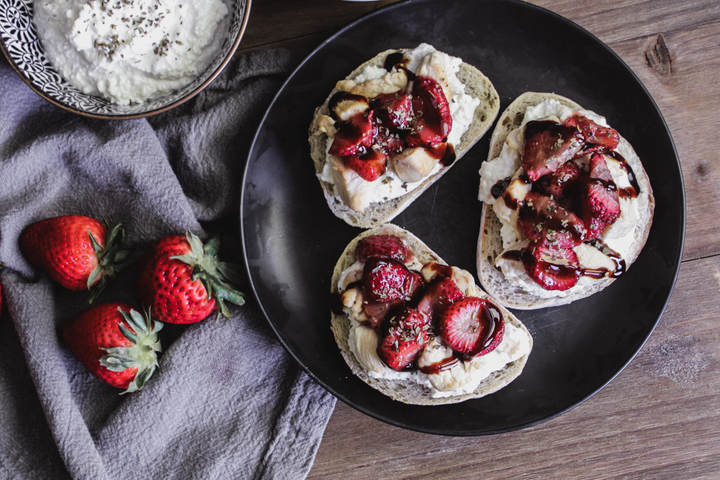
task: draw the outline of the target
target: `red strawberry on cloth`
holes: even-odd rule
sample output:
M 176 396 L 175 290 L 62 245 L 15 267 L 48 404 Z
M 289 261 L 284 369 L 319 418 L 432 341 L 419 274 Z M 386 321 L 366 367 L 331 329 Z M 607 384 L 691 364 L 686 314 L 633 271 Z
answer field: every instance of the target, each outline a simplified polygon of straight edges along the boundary
M 416 310 L 408 308 L 385 323 L 386 328 L 377 350 L 378 356 L 392 369 L 401 371 L 409 367 L 421 354 L 424 347 L 429 341 L 430 324 L 427 318 Z
M 153 314 L 161 321 L 168 323 L 183 324 L 195 323 L 204 319 L 217 309 L 219 315 L 230 316 L 226 301 L 239 306 L 244 304 L 244 295 L 235 290 L 235 266 L 218 260 L 219 240 L 213 239 L 204 244 L 196 235 L 189 231 L 184 235 L 174 235 L 163 238 L 154 244 L 141 258 L 135 288 L 135 295 L 142 304 L 152 309 Z
M 75 291 L 81 291 L 87 289 L 91 291 L 90 302 L 94 301 L 106 285 L 108 280 L 127 265 L 128 251 L 123 249 L 124 231 L 119 223 L 110 227 L 93 218 L 79 215 L 66 215 L 43 220 L 30 225 L 22 233 L 20 239 L 20 248 L 27 259 L 34 265 L 42 269 L 54 280 L 66 288 Z
M 439 328 L 441 337 L 450 348 L 459 353 L 474 356 L 487 354 L 496 348 L 502 340 L 504 332 L 504 322 L 501 312 L 486 300 L 476 297 L 467 297 L 455 302 L 446 309 L 440 321 Z
M 115 387 L 125 389 L 123 393 L 129 393 L 141 389 L 157 368 L 157 352 L 162 351 L 157 333 L 163 327 L 162 323 L 154 321 L 149 314 L 143 315 L 128 304 L 116 302 L 98 305 L 87 309 L 72 318 L 62 329 L 63 339 L 80 362 L 91 374 Z

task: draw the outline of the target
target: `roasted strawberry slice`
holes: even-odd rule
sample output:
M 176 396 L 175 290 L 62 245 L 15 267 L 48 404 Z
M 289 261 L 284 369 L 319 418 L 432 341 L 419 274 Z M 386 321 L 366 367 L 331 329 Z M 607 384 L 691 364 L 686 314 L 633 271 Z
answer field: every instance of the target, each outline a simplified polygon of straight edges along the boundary
M 525 139 L 521 156 L 523 169 L 533 183 L 543 176 L 555 171 L 578 153 L 583 145 L 581 138 L 576 128 L 568 126 L 552 121 L 530 121 L 525 125 L 524 134 Z
M 369 149 L 368 153 L 361 156 L 353 155 L 344 158 L 344 163 L 346 167 L 351 169 L 365 180 L 371 182 L 376 180 L 386 172 L 387 166 L 387 156 L 384 154 L 373 149 Z
M 451 277 L 441 277 L 433 281 L 425 290 L 424 294 L 417 307 L 418 311 L 426 315 L 431 323 L 440 318 L 448 306 L 465 296 Z
M 363 292 L 368 301 L 375 302 L 388 302 L 397 299 L 406 299 L 411 298 L 422 284 L 422 279 L 418 274 L 411 272 L 403 263 L 393 259 L 372 257 L 365 262 L 363 273 Z
M 584 208 L 582 213 L 583 217 L 583 222 L 585 223 L 587 231 L 584 241 L 588 242 L 597 239 L 606 225 L 599 219 L 595 217 L 594 218 L 588 208 Z
M 389 302 L 365 302 L 363 306 L 363 311 L 368 318 L 371 327 L 376 328 L 383 324 L 383 323 L 390 313 L 403 306 L 406 302 L 402 299 L 396 299 Z
M 616 221 L 620 214 L 620 207 L 618 190 L 605 160 L 604 155 L 597 153 L 592 155 L 590 162 L 590 172 L 587 186 L 586 205 L 592 217 L 596 218 L 606 225 L 610 225 Z
M 372 111 L 363 113 L 359 113 L 352 116 L 346 121 L 341 123 L 339 127 L 329 151 L 330 155 L 337 155 L 342 157 L 363 155 L 368 151 L 373 143 L 377 128 L 374 120 Z
M 577 128 L 581 134 L 587 146 L 583 153 L 588 153 L 602 151 L 611 151 L 618 147 L 619 139 L 619 135 L 617 131 L 611 128 L 604 127 L 585 117 L 576 115 L 567 119 L 563 124 Z
M 381 123 L 392 130 L 404 130 L 408 129 L 413 120 L 413 109 L 411 97 L 405 91 L 399 90 L 397 92 L 391 93 L 382 93 L 372 100 L 371 105 L 375 112 L 375 118 Z
M 412 104 L 416 122 L 411 127 L 411 131 L 406 137 L 406 142 L 410 146 L 432 147 L 445 141 L 452 128 L 452 119 L 448 101 L 440 84 L 431 77 L 419 76 L 414 81 L 412 92 Z
M 572 205 L 574 198 L 579 198 L 585 181 L 586 174 L 578 164 L 573 161 L 569 161 L 562 165 L 554 172 L 548 174 L 540 178 L 533 184 L 533 188 L 547 196 L 551 196 L 559 200 L 561 204 L 567 208 Z
M 564 291 L 576 285 L 582 273 L 577 256 L 572 248 L 555 248 L 532 244 L 523 251 L 523 261 L 526 272 L 534 281 L 547 290 Z
M 518 223 L 523 233 L 531 242 L 548 244 L 552 246 L 565 248 L 574 246 L 584 241 L 586 233 L 586 226 L 581 218 L 564 208 L 554 199 L 536 192 L 531 191 L 526 196 L 519 210 Z
M 448 307 L 440 320 L 439 329 L 440 334 L 445 343 L 452 349 L 461 354 L 474 356 L 487 354 L 496 348 L 502 340 L 504 333 L 504 320 L 500 311 L 497 307 L 487 300 L 475 297 L 466 297 L 457 301 Z
M 359 241 L 356 248 L 355 255 L 357 259 L 363 262 L 372 257 L 380 257 L 391 258 L 403 262 L 408 258 L 408 251 L 407 247 L 402 239 L 394 235 L 373 235 L 364 238 Z
M 409 368 L 421 354 L 430 337 L 430 324 L 425 316 L 414 309 L 407 308 L 385 323 L 384 332 L 377 350 L 378 355 L 382 361 L 394 370 L 401 371 Z

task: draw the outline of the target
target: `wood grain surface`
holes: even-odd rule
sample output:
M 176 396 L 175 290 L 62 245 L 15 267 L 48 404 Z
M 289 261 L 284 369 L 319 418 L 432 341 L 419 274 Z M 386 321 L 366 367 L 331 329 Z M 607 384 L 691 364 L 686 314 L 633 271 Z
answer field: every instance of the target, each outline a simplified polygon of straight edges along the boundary
M 308 479 L 442 478 L 570 478 L 637 478 L 660 479 L 720 478 L 720 226 L 720 161 L 717 157 L 720 102 L 720 1 L 711 0 L 535 0 L 531 1 L 576 22 L 611 47 L 635 72 L 657 103 L 671 131 L 681 161 L 687 200 L 686 242 L 678 281 L 667 310 L 654 333 L 632 363 L 604 389 L 571 411 L 535 427 L 492 437 L 457 438 L 422 434 L 390 426 L 366 416 L 338 401 Z M 344 25 L 366 13 L 393 2 L 346 2 L 338 0 L 253 0 L 250 22 L 239 53 L 261 48 L 284 47 L 305 54 Z

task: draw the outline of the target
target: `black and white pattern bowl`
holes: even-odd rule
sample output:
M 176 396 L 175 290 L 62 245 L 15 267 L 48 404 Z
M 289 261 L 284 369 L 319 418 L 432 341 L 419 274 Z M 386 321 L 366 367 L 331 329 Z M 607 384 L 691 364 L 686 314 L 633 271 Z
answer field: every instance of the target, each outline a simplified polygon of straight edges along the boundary
M 143 117 L 163 112 L 180 104 L 196 95 L 218 75 L 236 51 L 248 21 L 251 0 L 229 0 L 235 4 L 231 8 L 232 17 L 225 40 L 219 53 L 204 72 L 188 85 L 172 93 L 141 103 L 126 105 L 117 105 L 103 98 L 83 93 L 64 80 L 50 63 L 45 54 L 33 21 L 33 0 L 0 0 L 0 48 L 15 70 L 26 83 L 40 95 L 52 103 L 67 110 L 86 116 L 108 119 L 123 119 Z

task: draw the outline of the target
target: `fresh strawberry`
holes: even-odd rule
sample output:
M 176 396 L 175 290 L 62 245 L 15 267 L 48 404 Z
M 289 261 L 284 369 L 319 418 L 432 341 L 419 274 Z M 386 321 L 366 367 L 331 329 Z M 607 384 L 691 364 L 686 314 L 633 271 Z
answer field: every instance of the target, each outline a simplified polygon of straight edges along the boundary
M 587 145 L 583 153 L 585 154 L 603 151 L 611 151 L 618 147 L 619 139 L 619 135 L 617 131 L 608 127 L 604 127 L 589 119 L 583 116 L 574 116 L 567 119 L 563 124 L 577 128 L 581 135 L 584 141 Z
M 339 127 L 329 151 L 330 155 L 337 155 L 343 157 L 352 156 L 356 156 L 365 154 L 372 144 L 376 133 L 376 126 L 372 111 L 369 112 L 356 114 L 351 117 L 345 122 L 341 123 Z
M 418 280 L 419 275 L 413 275 L 402 262 L 393 259 L 372 257 L 365 263 L 363 274 L 363 292 L 367 300 L 371 302 L 387 302 L 399 299 L 411 298 L 420 285 L 422 279 Z
M 364 238 L 359 241 L 356 248 L 355 255 L 358 260 L 363 262 L 372 257 L 380 257 L 391 258 L 403 262 L 408 258 L 408 251 L 407 247 L 401 238 L 394 235 L 373 235 Z
M 409 368 L 421 354 L 430 337 L 430 324 L 425 316 L 416 310 L 408 308 L 385 323 L 384 334 L 377 349 L 378 356 L 392 369 L 400 371 Z
M 167 323 L 184 324 L 195 323 L 204 319 L 217 308 L 218 316 L 230 317 L 225 301 L 238 305 L 244 305 L 244 296 L 232 285 L 236 276 L 234 266 L 220 261 L 217 257 L 219 249 L 219 239 L 213 239 L 205 244 L 189 230 L 185 235 L 174 235 L 163 238 L 155 243 L 141 258 L 135 288 L 135 295 L 141 303 L 152 310 L 159 320 Z
M 441 277 L 431 282 L 425 290 L 424 294 L 417 307 L 418 311 L 426 315 L 431 323 L 440 318 L 448 306 L 461 299 L 464 298 L 464 294 L 458 287 L 454 280 L 449 277 Z
M 27 259 L 36 266 L 42 269 L 54 280 L 66 288 L 74 291 L 91 290 L 90 302 L 94 301 L 106 285 L 108 280 L 127 265 L 128 251 L 121 248 L 124 237 L 124 231 L 119 224 L 109 227 L 93 218 L 79 215 L 66 215 L 47 219 L 32 224 L 25 229 L 20 238 L 20 248 Z
M 620 207 L 618 190 L 605 160 L 604 155 L 597 153 L 592 155 L 590 162 L 590 172 L 587 187 L 586 205 L 591 215 L 607 225 L 614 223 L 620 215 Z
M 551 248 L 546 245 L 531 245 L 523 250 L 523 262 L 527 273 L 533 280 L 547 290 L 564 291 L 576 285 L 582 273 L 577 256 L 572 248 Z
M 414 81 L 412 89 L 412 104 L 416 121 L 406 139 L 408 146 L 432 147 L 445 141 L 452 128 L 452 119 L 448 101 L 440 84 L 431 77 L 419 76 Z
M 353 170 L 365 180 L 371 182 L 376 180 L 386 172 L 387 160 L 387 155 L 373 149 L 369 149 L 367 153 L 361 156 L 352 155 L 344 158 L 344 162 L 345 166 Z
M 162 323 L 154 321 L 148 314 L 143 315 L 126 303 L 108 303 L 95 306 L 81 312 L 62 327 L 62 337 L 80 363 L 93 375 L 115 387 L 125 389 L 124 394 L 141 389 L 158 366 L 156 353 L 162 351 L 157 333 L 163 327 Z
M 501 312 L 491 303 L 487 300 L 475 297 L 466 297 L 457 301 L 448 307 L 440 320 L 439 329 L 441 337 L 450 348 L 461 354 L 474 356 L 487 354 L 496 348 L 502 340 L 504 332 L 504 322 Z
M 583 145 L 577 130 L 571 127 L 550 121 L 530 121 L 525 126 L 524 133 L 525 139 L 521 156 L 522 166 L 530 181 L 535 182 L 540 178 L 555 171 L 562 165 L 573 158 L 581 149 Z

